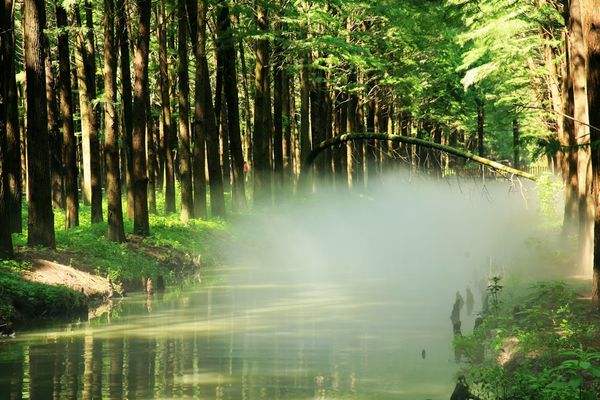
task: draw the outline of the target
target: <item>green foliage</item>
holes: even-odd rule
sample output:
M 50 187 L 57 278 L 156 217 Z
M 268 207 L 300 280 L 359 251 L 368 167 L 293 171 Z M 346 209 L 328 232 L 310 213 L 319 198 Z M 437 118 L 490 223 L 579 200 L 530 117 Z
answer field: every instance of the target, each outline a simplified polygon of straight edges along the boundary
M 87 298 L 82 294 L 62 286 L 52 286 L 25 281 L 18 275 L 1 267 L 0 272 L 0 319 L 7 321 L 23 319 L 42 318 L 51 318 L 82 315 L 81 314 L 87 312 Z
M 589 310 L 589 305 L 579 299 L 578 294 L 561 281 L 535 284 L 528 288 L 515 287 L 501 292 L 499 307 L 490 309 L 483 317 L 482 323 L 470 335 L 456 339 L 454 344 L 468 359 L 469 365 L 465 373 L 474 390 L 484 399 L 529 399 L 533 400 L 596 399 L 600 392 L 600 349 L 596 346 L 600 327 L 598 316 Z

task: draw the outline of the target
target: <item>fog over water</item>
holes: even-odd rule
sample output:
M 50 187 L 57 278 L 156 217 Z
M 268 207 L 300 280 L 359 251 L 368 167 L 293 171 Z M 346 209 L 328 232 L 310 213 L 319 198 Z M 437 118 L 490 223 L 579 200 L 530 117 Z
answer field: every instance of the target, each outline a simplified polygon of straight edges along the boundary
M 128 297 L 106 316 L 81 324 L 60 324 L 28 332 L 19 332 L 16 339 L 0 345 L 0 393 L 21 393 L 26 398 L 94 398 L 93 394 L 112 399 L 168 399 L 191 398 L 220 399 L 449 399 L 458 368 L 451 345 L 453 336 L 450 314 L 456 292 L 470 287 L 475 295 L 477 313 L 490 274 L 513 275 L 543 264 L 536 257 L 535 242 L 541 234 L 535 190 L 530 187 L 523 192 L 504 181 L 440 181 L 388 179 L 385 184 L 366 193 L 321 193 L 284 202 L 273 208 L 238 217 L 232 222 L 233 237 L 225 264 L 215 270 L 218 281 L 182 291 L 175 290 L 161 295 Z M 462 311 L 463 332 L 470 331 L 475 316 Z

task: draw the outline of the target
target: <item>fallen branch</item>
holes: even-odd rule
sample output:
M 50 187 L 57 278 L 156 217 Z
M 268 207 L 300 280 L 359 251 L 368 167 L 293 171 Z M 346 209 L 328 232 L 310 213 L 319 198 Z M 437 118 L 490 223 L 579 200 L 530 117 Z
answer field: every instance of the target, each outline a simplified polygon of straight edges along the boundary
M 517 176 L 534 181 L 537 179 L 534 175 L 477 155 L 467 151 L 448 146 L 417 138 L 398 135 L 393 135 L 382 133 L 351 133 L 333 137 L 318 144 L 309 154 L 305 162 L 305 167 L 310 167 L 321 152 L 333 146 L 352 141 L 367 140 L 388 140 L 394 142 L 400 142 L 430 148 L 475 162 L 479 164 L 490 168 L 501 173 Z

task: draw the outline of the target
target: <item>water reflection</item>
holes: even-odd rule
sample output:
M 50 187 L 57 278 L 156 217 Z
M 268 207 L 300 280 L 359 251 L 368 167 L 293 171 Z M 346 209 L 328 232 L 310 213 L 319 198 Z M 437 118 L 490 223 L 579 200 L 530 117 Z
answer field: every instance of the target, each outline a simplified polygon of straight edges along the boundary
M 224 286 L 148 298 L 142 296 L 129 298 L 116 306 L 107 314 L 85 323 L 64 325 L 20 334 L 16 339 L 0 344 L 0 399 L 179 399 L 183 398 L 224 399 L 427 399 L 446 398 L 451 390 L 454 369 L 450 345 L 452 334 L 447 318 L 432 319 L 423 314 L 423 304 L 397 296 L 360 293 L 365 284 L 352 288 L 356 296 L 349 296 L 334 286 L 313 284 L 290 286 L 273 284 L 266 287 L 247 285 Z M 421 349 L 427 347 L 427 359 L 421 359 Z

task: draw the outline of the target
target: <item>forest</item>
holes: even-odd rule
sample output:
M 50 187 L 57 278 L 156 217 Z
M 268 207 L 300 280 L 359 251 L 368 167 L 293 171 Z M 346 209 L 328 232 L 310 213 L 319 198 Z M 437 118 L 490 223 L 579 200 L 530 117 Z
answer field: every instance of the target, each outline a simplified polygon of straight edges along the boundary
M 600 396 L 600 162 L 600 115 L 600 0 L 4 0 L 0 12 L 0 333 L 0 398 L 117 398 L 319 398 L 590 399 Z M 408 253 L 426 243 L 422 256 L 440 265 L 460 255 L 460 280 L 440 288 L 444 337 L 438 339 L 452 354 L 437 360 L 424 345 L 414 343 L 416 360 L 444 365 L 444 372 L 424 381 L 431 368 L 403 378 L 421 391 L 400 385 L 378 393 L 366 383 L 377 374 L 378 385 L 398 384 L 384 364 L 390 308 L 345 314 L 323 300 L 332 293 L 314 289 L 323 305 L 295 303 L 305 314 L 290 306 L 298 285 L 315 285 L 316 276 L 353 294 L 351 302 L 379 298 L 362 273 L 388 281 L 405 279 L 383 266 L 392 259 L 412 271 L 397 246 Z M 382 326 L 381 342 L 359 345 L 327 323 L 327 309 L 365 340 Z M 279 336 L 302 325 L 314 306 L 316 318 L 312 340 L 288 342 Z M 182 334 L 175 338 L 144 325 L 143 314 L 174 316 L 159 323 Z M 526 281 L 495 269 L 498 261 L 539 274 Z M 271 307 L 297 310 L 282 320 L 275 314 L 262 321 L 254 315 Z M 464 207 L 454 191 L 497 199 Z M 114 322 L 136 339 L 107 337 Z M 295 351 L 301 353 L 299 365 L 278 365 Z M 232 266 L 258 263 L 255 274 L 239 272 Z M 344 261 L 355 276 L 351 284 L 337 268 Z M 261 348 L 276 365 L 251 358 Z M 365 361 L 369 350 L 380 363 L 370 371 Z M 347 347 L 364 350 L 340 361 Z M 273 334 L 264 343 L 253 329 Z M 492 268 L 473 279 L 470 269 Z M 497 238 L 486 253 L 483 237 Z M 433 389 L 434 383 L 445 382 L 442 395 Z M 523 247 L 536 254 L 523 262 Z M 244 290 L 264 287 L 254 298 Z M 110 308 L 90 318 L 98 305 Z M 214 331 L 215 344 L 201 336 Z M 397 307 L 412 301 L 398 297 Z M 201 357 L 212 360 L 202 368 Z M 331 276 L 320 275 L 331 266 Z M 53 376 L 44 375 L 51 364 Z

